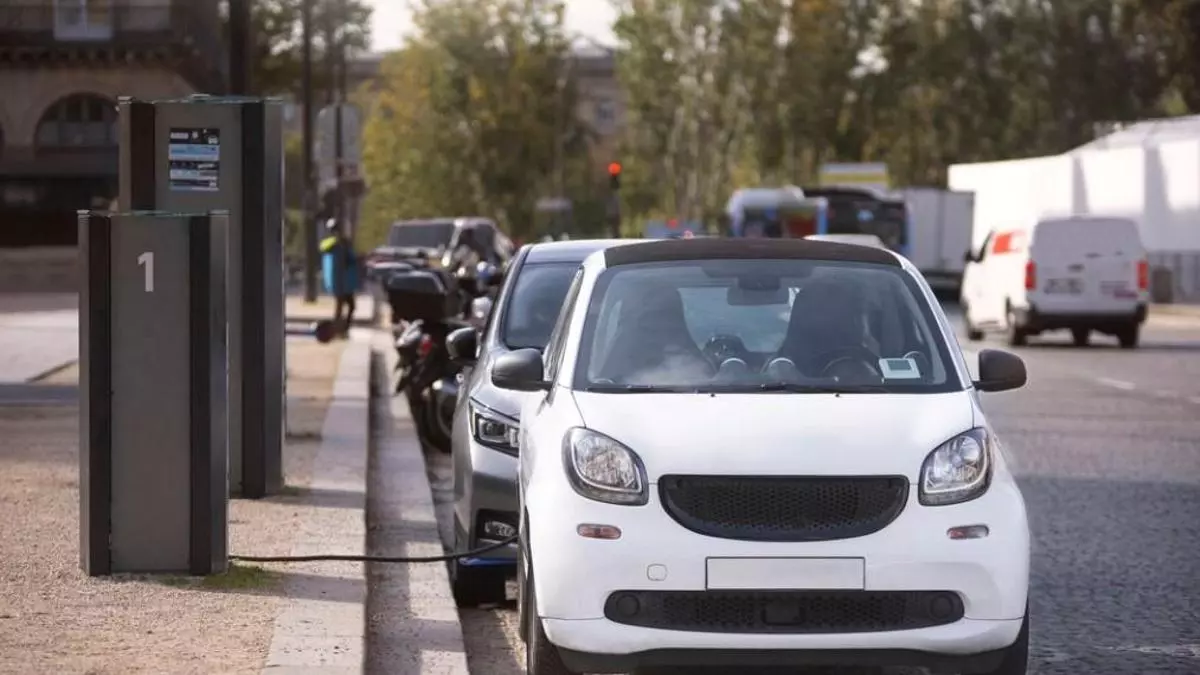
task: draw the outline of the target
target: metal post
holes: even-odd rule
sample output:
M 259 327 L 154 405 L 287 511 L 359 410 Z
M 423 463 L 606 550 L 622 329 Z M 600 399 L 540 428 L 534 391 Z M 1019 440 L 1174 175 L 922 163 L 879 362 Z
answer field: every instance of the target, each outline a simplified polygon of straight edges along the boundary
M 305 301 L 310 303 L 316 301 L 318 290 L 317 284 L 318 250 L 315 205 L 317 196 L 314 190 L 313 171 L 313 102 L 312 80 L 313 0 L 303 0 L 302 13 L 303 35 L 302 97 L 303 121 L 303 169 L 304 193 L 303 212 L 303 231 L 305 251 Z
M 250 32 L 250 0 L 229 0 L 229 41 L 230 93 L 234 95 L 245 95 L 249 93 L 249 60 L 248 56 Z
M 346 54 L 344 36 L 335 35 L 336 71 L 337 78 L 336 83 L 337 94 L 335 112 L 335 177 L 336 181 L 335 212 L 339 223 L 348 237 L 353 241 L 354 232 L 346 217 L 347 213 L 343 182 L 344 178 L 344 153 L 343 108 L 346 102 Z M 335 16 L 340 21 L 345 15 L 345 0 L 335 0 Z

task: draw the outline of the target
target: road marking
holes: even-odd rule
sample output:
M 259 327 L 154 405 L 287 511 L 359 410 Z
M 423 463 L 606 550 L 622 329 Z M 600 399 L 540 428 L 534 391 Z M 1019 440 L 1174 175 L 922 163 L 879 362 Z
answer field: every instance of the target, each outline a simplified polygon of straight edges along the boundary
M 1155 646 L 1122 646 L 1107 648 L 1112 651 L 1127 652 L 1133 652 L 1146 654 L 1170 656 L 1180 658 L 1189 658 L 1200 659 L 1200 644 L 1181 644 L 1179 645 Z
M 1101 385 L 1126 391 L 1134 390 L 1136 386 L 1134 383 L 1126 381 L 1107 378 L 1094 378 L 1094 381 Z

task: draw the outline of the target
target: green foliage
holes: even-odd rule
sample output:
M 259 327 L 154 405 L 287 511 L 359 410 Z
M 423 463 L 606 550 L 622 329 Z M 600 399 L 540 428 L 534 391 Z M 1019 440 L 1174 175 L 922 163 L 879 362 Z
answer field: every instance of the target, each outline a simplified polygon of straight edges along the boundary
M 302 10 L 303 0 L 253 0 L 251 15 L 254 39 L 252 84 L 258 94 L 299 94 L 302 82 L 302 47 L 303 43 Z M 349 54 L 365 52 L 369 47 L 371 6 L 363 0 L 310 0 L 313 4 L 313 85 L 316 92 L 326 91 L 329 85 L 329 70 L 325 61 L 328 54 L 327 44 L 343 41 Z
M 364 133 L 364 167 L 369 183 L 360 232 L 364 245 L 381 241 L 390 222 L 403 218 L 478 215 L 494 217 L 513 235 L 528 238 L 536 231 L 535 206 L 539 198 L 553 196 L 560 184 L 568 190 L 581 181 L 580 157 L 586 155 L 586 132 L 575 118 L 575 86 L 566 67 L 570 47 L 563 28 L 563 1 L 554 0 L 428 0 L 414 9 L 414 22 L 420 34 L 383 63 L 378 92 L 369 108 Z
M 887 163 L 896 184 L 944 184 L 947 165 L 1061 152 L 1089 141 L 1102 123 L 1200 111 L 1200 2 L 1189 0 L 922 0 L 618 0 L 619 71 L 629 113 L 621 158 L 627 168 L 621 190 L 626 218 L 666 217 L 701 218 L 710 221 L 735 187 L 753 184 L 801 184 L 814 179 L 819 164 L 829 161 L 879 161 Z

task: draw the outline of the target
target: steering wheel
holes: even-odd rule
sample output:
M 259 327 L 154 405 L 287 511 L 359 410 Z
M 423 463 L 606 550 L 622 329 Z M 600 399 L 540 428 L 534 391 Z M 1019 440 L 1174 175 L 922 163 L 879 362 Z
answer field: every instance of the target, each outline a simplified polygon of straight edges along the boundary
M 702 349 L 702 353 L 714 366 L 718 366 L 727 360 L 735 358 L 746 362 L 746 348 L 739 336 L 727 334 L 715 334 L 707 341 Z
M 882 378 L 877 366 L 878 357 L 868 349 L 860 345 L 848 345 L 827 352 L 821 356 L 826 359 L 826 363 L 820 372 L 820 377 L 828 377 L 830 372 L 834 367 L 846 362 L 864 365 L 874 378 Z

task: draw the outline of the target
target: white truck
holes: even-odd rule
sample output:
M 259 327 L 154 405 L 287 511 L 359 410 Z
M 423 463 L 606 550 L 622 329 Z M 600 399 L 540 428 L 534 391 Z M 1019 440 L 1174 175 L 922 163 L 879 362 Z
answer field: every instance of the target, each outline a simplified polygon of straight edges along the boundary
M 971 248 L 974 216 L 974 193 L 933 188 L 912 187 L 896 190 L 906 201 L 910 221 L 908 258 L 923 274 L 932 288 L 953 298 L 957 298 L 965 265 L 965 256 Z

